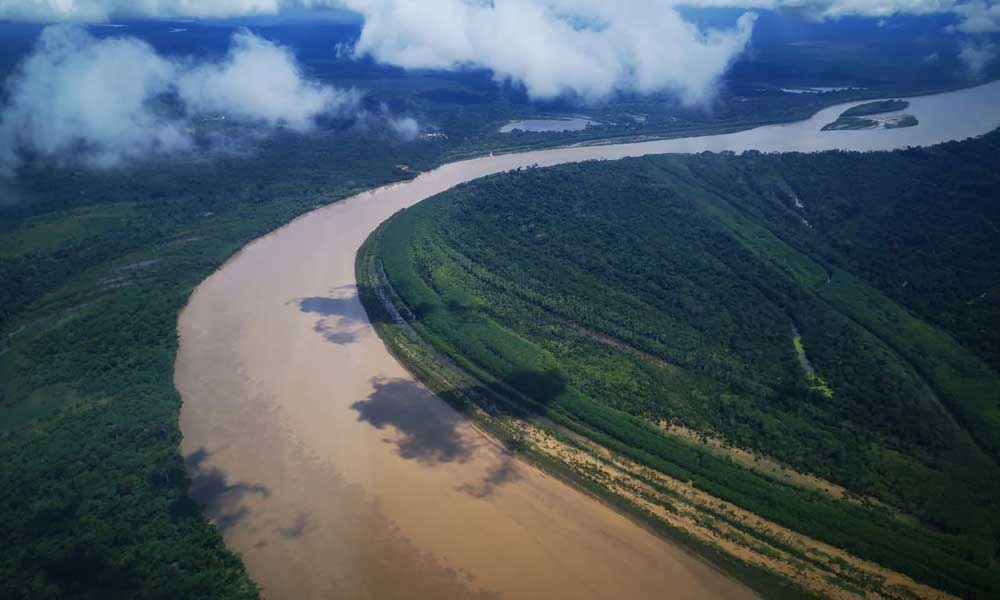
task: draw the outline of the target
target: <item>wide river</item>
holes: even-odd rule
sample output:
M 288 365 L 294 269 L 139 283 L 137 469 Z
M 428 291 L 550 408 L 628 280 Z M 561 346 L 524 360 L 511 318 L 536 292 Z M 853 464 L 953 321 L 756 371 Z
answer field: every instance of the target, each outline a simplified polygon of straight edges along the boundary
M 179 320 L 180 345 L 174 378 L 184 400 L 181 413 L 182 449 L 194 482 L 193 492 L 269 599 L 346 598 L 751 598 L 749 589 L 676 546 L 657 537 L 602 504 L 510 456 L 414 380 L 389 353 L 374 332 L 357 297 L 353 260 L 365 237 L 393 213 L 463 182 L 518 167 L 665 153 L 758 149 L 763 151 L 874 150 L 933 144 L 982 134 L 1000 125 L 1000 81 L 996 84 L 912 100 L 908 112 L 921 120 L 918 127 L 894 130 L 819 132 L 848 105 L 823 110 L 809 120 L 724 135 L 629 144 L 576 147 L 485 157 L 448 164 L 406 182 L 366 192 L 309 213 L 244 248 L 196 289 Z

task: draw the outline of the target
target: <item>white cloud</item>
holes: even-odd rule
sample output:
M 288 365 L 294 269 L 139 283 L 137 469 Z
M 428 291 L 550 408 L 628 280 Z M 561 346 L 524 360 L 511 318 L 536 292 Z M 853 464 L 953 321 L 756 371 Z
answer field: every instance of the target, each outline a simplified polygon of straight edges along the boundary
M 964 33 L 973 34 L 993 33 L 1000 32 L 1000 2 L 973 1 L 956 7 L 956 12 L 963 17 L 956 29 Z
M 365 21 L 358 53 L 368 53 L 385 62 L 407 67 L 454 68 L 464 65 L 476 65 L 493 70 L 497 77 L 523 84 L 532 97 L 547 98 L 568 94 L 596 100 L 622 90 L 643 92 L 673 90 L 688 102 L 698 102 L 710 97 L 715 82 L 750 39 L 754 16 L 746 14 L 735 28 L 724 31 L 702 31 L 682 20 L 674 8 L 675 0 L 629 0 L 618 2 L 595 0 L 288 0 L 0 0 L 0 18 L 63 21 L 105 21 L 117 18 L 195 18 L 278 14 L 283 10 L 337 6 L 361 13 Z
M 710 98 L 716 81 L 746 46 L 753 28 L 753 13 L 745 14 L 735 28 L 723 31 L 701 31 L 681 19 L 676 10 L 678 6 L 731 8 L 790 11 L 816 21 L 854 16 L 883 20 L 896 15 L 956 14 L 958 22 L 951 30 L 969 34 L 1000 31 L 1000 1 L 991 0 L 620 0 L 421 0 L 343 0 L 341 4 L 363 15 L 364 25 L 355 53 L 371 55 L 380 61 L 407 68 L 455 69 L 470 65 L 490 69 L 498 79 L 520 83 L 534 98 L 550 98 L 567 94 L 597 100 L 620 91 L 673 91 L 690 104 Z
M 223 113 L 239 119 L 260 121 L 270 126 L 283 126 L 299 131 L 306 131 L 312 128 L 315 117 L 323 113 L 340 114 L 354 110 L 360 97 L 356 92 L 336 90 L 332 87 L 305 80 L 290 51 L 247 32 L 234 34 L 230 52 L 223 61 L 196 65 L 181 72 L 175 81 L 178 94 L 189 111 L 196 114 Z
M 176 74 L 175 65 L 159 56 L 146 43 L 130 38 L 113 38 L 99 42 L 83 31 L 65 26 L 44 29 L 33 52 L 7 82 L 8 100 L 0 122 L 0 153 L 10 166 L 19 147 L 44 156 L 75 154 L 91 165 L 109 165 L 135 158 L 175 152 L 190 147 L 191 141 L 181 121 L 160 116 L 151 106 L 159 95 L 167 91 Z
M 990 43 L 982 42 L 967 42 L 962 44 L 959 54 L 961 60 L 973 75 L 979 75 L 991 62 L 997 58 L 997 50 L 996 46 Z
M 955 14 L 960 21 L 949 30 L 969 34 L 976 34 L 1000 32 L 1000 3 L 996 0 L 678 0 L 678 4 L 697 7 L 733 7 L 791 11 L 816 20 L 833 19 L 849 16 L 880 18 L 903 15 Z
M 357 4 L 349 0 L 0 0 L 0 19 L 52 22 L 102 22 L 117 18 L 216 18 L 275 15 L 283 11 L 318 8 L 325 9 Z M 1000 3 L 996 0 L 618 0 L 604 2 L 653 13 L 681 5 L 699 7 L 731 7 L 748 9 L 789 10 L 819 19 L 834 18 L 851 15 L 879 18 L 900 14 L 929 14 L 954 13 L 962 19 L 955 29 L 964 33 L 1000 32 Z M 510 0 L 464 0 L 469 4 L 504 4 Z M 576 6 L 596 3 L 589 0 L 559 2 L 559 4 Z M 416 10 L 429 3 L 423 0 L 410 0 L 407 4 Z
M 396 136 L 403 140 L 410 141 L 416 138 L 420 133 L 420 126 L 417 120 L 412 117 L 398 117 L 388 116 L 386 121 L 389 128 Z
M 0 4 L 0 18 L 4 19 L 49 22 L 101 22 L 117 18 L 219 18 L 235 16 L 262 15 L 276 14 L 283 4 L 287 4 L 286 0 L 3 0 Z
M 681 19 L 671 5 L 651 1 L 607 2 L 600 0 L 500 0 L 492 2 L 461 0 L 425 0 L 419 4 L 402 0 L 345 0 L 343 4 L 364 16 L 364 27 L 354 52 L 406 68 L 453 69 L 471 65 L 491 70 L 497 78 L 523 85 L 530 96 L 547 99 L 569 94 L 588 100 L 598 100 L 620 91 L 651 92 L 665 90 L 674 92 L 690 104 L 710 98 L 717 80 L 750 40 L 755 16 L 746 13 L 734 29 L 702 31 Z
M 422 0 L 0 0 L 0 19 L 47 21 L 105 21 L 117 18 L 209 18 L 269 15 L 312 9 L 346 8 L 364 16 L 364 27 L 355 51 L 401 67 L 453 69 L 473 65 L 493 70 L 498 79 L 516 82 L 538 99 L 568 94 L 596 100 L 619 91 L 674 91 L 689 104 L 710 97 L 716 80 L 747 44 L 753 28 L 753 16 L 747 13 L 734 28 L 722 31 L 702 31 L 680 19 L 676 6 L 785 10 L 815 19 L 834 19 L 850 15 L 882 19 L 901 14 L 955 14 L 959 21 L 951 30 L 969 35 L 1000 31 L 1000 0 Z
M 197 18 L 277 14 L 284 9 L 344 7 L 360 13 L 365 19 L 359 53 L 368 53 L 385 62 L 407 67 L 453 68 L 463 65 L 477 65 L 493 70 L 499 78 L 523 84 L 530 94 L 543 99 L 570 93 L 591 99 L 604 97 L 621 90 L 640 91 L 674 90 L 689 103 L 703 100 L 710 95 L 715 81 L 749 40 L 754 17 L 747 15 L 734 30 L 704 32 L 681 20 L 674 8 L 674 0 L 632 0 L 620 2 L 593 0 L 321 0 L 0 0 L 0 18 L 43 21 L 105 21 L 118 18 Z
M 350 113 L 356 109 L 357 95 L 307 81 L 301 74 L 290 51 L 244 31 L 234 35 L 229 53 L 219 61 L 201 62 L 164 58 L 146 43 L 131 37 L 96 38 L 72 26 L 51 26 L 43 30 L 35 48 L 6 82 L 7 102 L 0 117 L 0 169 L 11 170 L 21 152 L 100 167 L 176 153 L 193 147 L 194 120 L 207 116 L 223 116 L 268 127 L 284 126 L 299 131 L 309 130 L 318 115 Z

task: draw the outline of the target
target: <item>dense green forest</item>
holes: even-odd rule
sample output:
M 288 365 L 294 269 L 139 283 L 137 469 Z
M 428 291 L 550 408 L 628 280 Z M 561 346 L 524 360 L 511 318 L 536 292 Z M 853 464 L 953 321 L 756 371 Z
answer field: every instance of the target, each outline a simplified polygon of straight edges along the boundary
M 957 147 L 891 156 L 878 165 L 852 155 L 829 155 L 815 166 L 802 157 L 760 159 L 761 176 L 748 174 L 753 157 L 705 157 L 624 162 L 606 181 L 590 166 L 494 178 L 483 184 L 494 198 L 534 198 L 535 176 L 553 205 L 512 215 L 493 206 L 494 229 L 452 215 L 442 222 L 452 231 L 518 232 L 504 253 L 486 261 L 486 240 L 455 247 L 436 230 L 442 276 L 463 294 L 416 304 L 427 332 L 457 322 L 476 349 L 454 347 L 481 370 L 517 383 L 566 422 L 646 462 L 821 537 L 880 559 L 900 551 L 911 572 L 952 589 L 989 590 L 996 518 L 989 501 L 997 439 L 989 399 L 972 403 L 1000 366 L 995 272 L 987 267 L 996 220 L 982 217 L 992 185 L 982 148 Z M 16 178 L 0 180 L 0 486 L 0 598 L 254 598 L 258 592 L 188 492 L 191 485 L 225 485 L 214 472 L 189 476 L 179 452 L 179 397 L 172 383 L 177 315 L 193 288 L 243 245 L 313 208 L 376 185 L 405 178 L 447 160 L 491 152 L 602 140 L 704 134 L 802 118 L 834 103 L 944 90 L 988 81 L 999 74 L 1000 62 L 974 76 L 964 71 L 951 45 L 879 29 L 866 43 L 834 38 L 813 45 L 787 38 L 755 47 L 752 59 L 736 64 L 710 107 L 680 105 L 671 94 L 626 95 L 585 110 L 601 124 L 578 133 L 498 133 L 510 119 L 566 115 L 583 109 L 570 101 L 535 102 L 486 71 L 413 72 L 333 55 L 333 46 L 357 39 L 357 26 L 260 25 L 262 36 L 293 46 L 308 78 L 363 91 L 366 111 L 416 117 L 424 137 L 401 143 L 368 124 L 324 122 L 316 135 L 261 138 L 213 130 L 227 150 L 105 171 L 28 159 Z M 816 472 L 919 515 L 931 528 L 910 531 L 892 519 L 781 489 L 663 436 L 647 424 L 656 418 L 687 424 Z M 127 30 L 165 55 L 190 57 L 223 53 L 235 24 L 129 22 Z M 43 24 L 0 23 L 0 73 L 7 74 L 29 52 Z M 911 415 L 905 398 L 916 388 L 941 401 L 962 428 L 930 428 L 933 400 Z M 896 191 L 885 171 L 915 181 L 897 205 L 856 202 Z M 671 367 L 612 350 L 590 332 L 631 344 Z M 859 347 L 896 371 L 886 376 L 846 350 Z M 911 214 L 905 202 L 927 198 L 924 187 L 942 207 Z M 796 371 L 795 339 L 816 371 L 810 376 Z M 630 211 L 636 200 L 634 223 L 607 221 L 616 206 Z M 800 231 L 792 192 L 808 204 L 801 212 L 814 228 Z M 974 221 L 976 229 L 954 243 L 933 244 Z M 684 269 L 688 239 L 705 271 Z M 561 254 L 518 253 L 547 239 Z M 866 389 L 877 389 L 895 404 L 875 408 Z M 577 225 L 571 237 L 556 238 L 552 222 Z M 791 93 L 785 87 L 838 87 L 825 93 Z M 934 177 L 965 168 L 966 184 Z M 756 305 L 744 314 L 732 301 L 743 293 Z M 669 308 L 654 301 L 667 289 L 679 291 Z M 858 170 L 858 181 L 836 182 L 841 168 Z M 673 212 L 699 227 L 675 232 Z M 774 264 L 789 267 L 806 282 L 790 282 Z M 568 191 L 588 190 L 578 213 Z M 700 200 L 663 204 L 665 193 Z M 95 36 L 120 35 L 118 28 L 91 28 Z M 522 270 L 528 256 L 541 256 L 538 269 Z M 902 227 L 920 218 L 919 234 Z M 833 273 L 825 293 L 815 289 Z M 963 347 L 987 361 L 983 368 Z M 851 186 L 876 186 L 862 194 Z
M 838 130 L 853 130 L 875 128 L 879 126 L 879 122 L 866 117 L 905 110 L 909 105 L 908 101 L 894 99 L 869 102 L 849 108 L 840 115 L 837 120 L 826 125 L 822 129 L 823 131 Z M 899 115 L 901 116 L 885 121 L 884 128 L 889 129 L 918 126 L 919 120 L 911 115 Z
M 1000 575 L 995 566 L 1000 528 L 1000 355 L 996 333 L 1000 315 L 1000 243 L 995 232 L 1000 212 L 1000 132 L 979 139 L 890 153 L 660 156 L 510 172 L 463 185 L 400 213 L 378 232 L 380 262 L 416 332 L 442 354 L 499 391 L 514 389 L 519 409 L 546 417 L 638 461 L 795 530 L 962 596 L 988 598 L 1000 594 Z M 852 503 L 785 485 L 662 431 L 661 422 L 682 425 L 822 477 L 878 502 Z
M 845 111 L 840 115 L 843 117 L 861 117 L 874 115 L 903 110 L 909 107 L 909 102 L 904 100 L 893 99 L 865 103 L 851 108 Z
M 94 170 L 41 161 L 24 164 L 15 180 L 0 181 L 0 403 L 0 457 L 7 466 L 0 475 L 0 525 L 12 550 L 0 556 L 0 597 L 246 597 L 256 595 L 239 560 L 231 555 L 197 506 L 186 498 L 190 482 L 179 454 L 178 396 L 172 384 L 176 317 L 193 288 L 244 244 L 313 208 L 383 183 L 408 178 L 441 162 L 499 146 L 509 148 L 566 143 L 566 136 L 537 134 L 499 138 L 478 133 L 399 140 L 380 131 L 333 125 L 311 136 L 283 134 L 229 150 L 108 170 Z M 740 118 L 703 117 L 696 124 L 669 123 L 673 133 L 718 132 L 753 124 Z M 485 115 L 461 110 L 446 124 L 450 133 Z M 797 100 L 796 110 L 809 111 L 835 98 Z M 410 94 L 422 84 L 442 86 L 416 78 L 396 92 Z M 590 132 L 595 138 L 629 133 L 617 127 Z M 435 110 L 452 115 L 455 99 L 443 98 Z M 520 114 L 507 105 L 497 109 L 504 118 Z
M 255 155 L 169 163 L 118 171 L 79 171 L 42 168 L 23 175 L 15 204 L 0 207 L 0 459 L 0 521 L 4 549 L 0 556 L 0 598 L 250 598 L 258 596 L 239 559 L 224 548 L 221 536 L 187 494 L 190 481 L 179 451 L 178 413 L 181 402 L 173 384 L 177 316 L 193 288 L 242 245 L 316 206 L 386 182 L 413 176 L 395 165 L 426 169 L 441 148 L 434 142 L 401 143 L 370 134 L 335 133 L 308 138 L 280 136 L 264 143 Z M 195 473 L 195 485 L 227 484 L 216 473 Z

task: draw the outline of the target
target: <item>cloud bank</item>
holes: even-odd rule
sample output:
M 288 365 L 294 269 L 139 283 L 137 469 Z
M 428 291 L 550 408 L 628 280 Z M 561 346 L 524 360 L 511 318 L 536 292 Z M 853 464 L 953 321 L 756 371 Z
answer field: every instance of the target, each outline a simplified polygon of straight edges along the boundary
M 949 30 L 962 33 L 975 34 L 1000 32 L 1000 1 L 996 0 L 677 0 L 675 4 L 696 7 L 722 7 L 785 11 L 794 13 L 815 20 L 826 20 L 852 16 L 874 18 L 884 18 L 900 15 L 954 14 L 959 22 Z
M 473 66 L 492 70 L 498 79 L 522 85 L 533 98 L 546 98 L 570 95 L 590 100 L 603 98 L 620 91 L 641 92 L 674 91 L 688 104 L 708 99 L 718 78 L 746 46 L 753 30 L 754 15 L 746 14 L 733 29 L 702 31 L 681 19 L 674 7 L 675 0 L 495 0 L 103 0 L 8 0 L 0 3 L 0 18 L 42 21 L 106 21 L 118 18 L 213 18 L 280 14 L 281 10 L 338 7 L 358 13 L 364 18 L 363 32 L 354 52 L 402 67 L 446 69 Z
M 284 0 L 4 0 L 0 5 L 0 19 L 31 21 L 56 23 L 61 22 L 104 22 L 112 19 L 135 18 L 166 19 L 175 18 L 223 18 L 239 16 L 275 15 L 283 6 L 300 3 Z
M 600 100 L 620 92 L 674 92 L 687 104 L 700 104 L 711 97 L 721 76 L 750 43 L 755 17 L 753 12 L 744 13 L 732 29 L 703 31 L 682 19 L 676 8 L 681 7 L 786 11 L 817 21 L 855 16 L 882 20 L 897 15 L 953 14 L 957 21 L 948 32 L 973 35 L 1000 32 L 1000 0 L 615 0 L 408 0 L 341 0 L 339 4 L 361 15 L 364 24 L 353 54 L 410 69 L 420 68 L 452 70 L 469 66 L 490 69 L 498 80 L 520 84 L 535 100 L 575 95 L 585 101 Z M 960 57 L 974 75 L 979 73 L 996 57 L 992 45 L 963 39 Z
M 168 89 L 175 75 L 175 66 L 158 56 L 148 45 L 133 39 L 125 38 L 98 41 L 82 31 L 66 27 L 50 27 L 43 32 L 33 52 L 7 83 L 8 102 L 0 122 L 0 156 L 7 167 L 16 163 L 17 151 L 23 149 L 46 157 L 82 149 L 86 161 L 98 165 L 109 165 L 129 158 L 176 151 L 190 146 L 191 141 L 184 130 L 182 122 L 159 117 L 151 105 L 156 96 Z
M 98 22 L 121 18 L 213 18 L 273 15 L 292 10 L 343 8 L 363 17 L 361 36 L 349 53 L 406 68 L 455 69 L 470 67 L 489 69 L 497 79 L 521 86 L 535 99 L 567 97 L 596 102 L 618 93 L 671 92 L 690 105 L 710 100 L 720 78 L 750 43 L 756 15 L 747 11 L 731 28 L 703 30 L 681 18 L 678 6 L 791 11 L 812 19 L 834 19 L 852 15 L 879 19 L 901 14 L 955 14 L 954 33 L 975 35 L 1000 32 L 1000 0 L 570 0 L 0 0 L 0 19 L 63 22 Z M 229 53 L 219 60 L 197 62 L 160 56 L 147 44 L 132 37 L 97 39 L 80 29 L 59 24 L 45 28 L 34 51 L 6 83 L 6 104 L 0 117 L 0 171 L 10 172 L 25 154 L 105 166 L 191 150 L 196 144 L 195 130 L 202 119 L 221 116 L 258 125 L 264 130 L 276 127 L 308 132 L 320 115 L 380 118 L 389 131 L 407 140 L 419 134 L 419 125 L 410 118 L 360 114 L 358 94 L 307 80 L 289 50 L 245 32 L 234 35 Z M 960 57 L 974 75 L 997 57 L 996 46 L 981 38 L 962 38 Z
M 348 113 L 357 107 L 357 94 L 310 82 L 303 77 L 290 51 L 245 31 L 234 35 L 228 53 L 218 61 L 201 62 L 164 58 L 144 42 L 127 36 L 98 39 L 74 26 L 51 26 L 44 29 L 34 49 L 6 83 L 7 102 L 0 117 L 0 170 L 8 173 L 17 166 L 22 153 L 104 167 L 186 151 L 195 147 L 195 123 L 206 118 L 231 118 L 265 128 L 285 127 L 298 131 L 310 130 L 319 115 Z
M 734 29 L 702 31 L 683 20 L 672 7 L 657 2 L 606 2 L 602 0 L 507 0 L 488 2 L 461 0 L 424 0 L 418 4 L 404 0 L 344 0 L 344 5 L 364 16 L 364 27 L 353 52 L 405 68 L 452 69 L 469 66 L 490 69 L 498 79 L 522 85 L 532 98 L 547 99 L 569 95 L 595 101 L 619 92 L 673 91 L 687 103 L 698 103 L 710 97 L 716 82 L 751 39 L 755 15 L 744 14 Z
M 284 10 L 295 9 L 356 7 L 360 3 L 347 0 L 3 0 L 0 4 L 0 19 L 52 22 L 102 22 L 118 18 L 219 18 L 276 15 Z M 1000 31 L 1000 1 L 994 0 L 619 0 L 605 4 L 615 4 L 648 14 L 678 6 L 709 7 L 726 7 L 792 11 L 818 19 L 860 16 L 879 18 L 902 14 L 918 15 L 952 13 L 961 20 L 955 30 L 966 33 L 987 33 Z M 564 8 L 597 3 L 588 0 L 559 2 Z M 504 4 L 508 0 L 466 0 L 466 4 Z M 426 2 L 409 1 L 415 11 Z
M 957 25 L 955 29 L 964 33 L 974 34 L 993 33 L 1000 32 L 1000 2 L 973 1 L 957 6 L 955 10 L 962 17 L 962 21 Z
M 189 112 L 193 114 L 221 113 L 238 119 L 261 122 L 272 127 L 282 126 L 301 132 L 312 130 L 316 116 L 323 114 L 347 114 L 354 110 L 360 97 L 356 92 L 337 90 L 330 86 L 307 81 L 300 72 L 291 51 L 247 32 L 234 35 L 230 52 L 222 62 L 201 64 L 179 69 L 175 84 L 179 97 Z

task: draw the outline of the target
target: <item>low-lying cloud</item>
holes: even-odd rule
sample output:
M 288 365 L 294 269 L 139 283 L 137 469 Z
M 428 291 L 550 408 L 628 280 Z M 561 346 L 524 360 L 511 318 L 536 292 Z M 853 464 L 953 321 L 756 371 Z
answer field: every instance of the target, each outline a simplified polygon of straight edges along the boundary
M 808 19 L 829 20 L 852 16 L 883 19 L 899 15 L 953 14 L 957 19 L 949 32 L 974 35 L 1000 31 L 1000 0 L 659 0 L 423 0 L 418 3 L 407 0 L 342 0 L 340 4 L 362 15 L 364 26 L 353 53 L 405 68 L 452 69 L 479 67 L 492 71 L 497 79 L 520 85 L 536 100 L 570 96 L 596 101 L 620 92 L 673 92 L 690 105 L 710 99 L 720 78 L 751 41 L 755 14 L 746 12 L 731 29 L 701 30 L 681 18 L 676 7 L 720 7 L 791 12 Z M 979 42 L 963 42 L 962 60 L 977 74 L 992 60 L 992 51 Z
M 26 150 L 46 157 L 82 149 L 90 163 L 106 165 L 137 156 L 144 156 L 186 148 L 191 144 L 181 122 L 159 117 L 150 105 L 158 94 L 168 89 L 174 77 L 175 66 L 157 55 L 148 45 L 133 39 L 123 38 L 98 41 L 82 31 L 66 27 L 50 27 L 43 32 L 33 52 L 7 82 L 8 102 L 0 121 L 0 156 L 7 167 L 16 162 L 18 150 Z
M 978 42 L 968 41 L 963 43 L 958 54 L 960 59 L 972 75 L 978 75 L 990 64 L 997 58 L 997 49 L 994 44 L 987 42 Z
M 318 8 L 323 9 L 348 7 L 364 14 L 372 3 L 346 0 L 5 0 L 0 3 L 0 19 L 48 22 L 104 22 L 112 19 L 133 18 L 165 19 L 174 18 L 220 18 L 276 15 L 285 10 Z M 960 19 L 954 30 L 966 33 L 1000 32 L 1000 3 L 996 0 L 619 0 L 603 4 L 613 4 L 647 15 L 653 15 L 665 9 L 669 10 L 676 6 L 713 7 L 792 11 L 812 18 L 822 19 L 855 16 L 881 18 L 900 15 L 954 14 Z M 545 4 L 558 4 L 561 10 L 568 7 L 572 10 L 597 3 L 590 0 L 567 0 Z M 433 13 L 434 2 L 412 1 L 406 3 L 413 12 Z M 510 0 L 464 0 L 463 5 L 505 5 Z
M 345 91 L 306 80 L 298 68 L 291 51 L 246 32 L 234 35 L 229 54 L 220 62 L 200 64 L 180 69 L 176 82 L 177 93 L 189 112 L 196 114 L 222 113 L 238 119 L 261 122 L 272 127 L 283 126 L 298 131 L 307 131 L 313 128 L 315 118 L 321 114 L 347 114 L 356 108 L 359 98 L 357 92 Z
M 599 100 L 619 92 L 674 92 L 686 103 L 699 103 L 711 97 L 718 79 L 749 42 L 756 15 L 744 14 L 733 29 L 703 31 L 683 20 L 671 5 L 651 2 L 608 2 L 601 0 L 507 0 L 492 2 L 460 0 L 424 0 L 418 4 L 404 0 L 344 0 L 343 4 L 365 17 L 362 33 L 354 49 L 356 55 L 369 55 L 380 61 L 406 68 L 447 69 L 475 67 L 490 69 L 497 79 L 521 85 L 536 100 L 575 95 L 584 100 Z
M 130 18 L 151 18 L 158 19 L 181 18 L 222 18 L 238 16 L 269 15 L 277 14 L 283 6 L 297 3 L 284 0 L 6 0 L 0 4 L 0 19 L 48 22 L 101 22 L 113 19 Z
M 202 0 L 0 0 L 0 19 L 63 22 L 98 22 L 121 18 L 214 18 L 280 14 L 284 10 L 344 8 L 363 17 L 361 36 L 348 53 L 411 69 L 460 69 L 470 67 L 489 69 L 497 80 L 520 86 L 535 100 L 568 97 L 588 102 L 626 93 L 670 92 L 689 105 L 710 101 L 723 74 L 750 43 L 756 14 L 745 12 L 731 28 L 702 29 L 680 17 L 679 6 L 791 11 L 812 19 L 833 19 L 853 15 L 880 19 L 903 14 L 955 14 L 954 33 L 976 35 L 1000 31 L 1000 0 L 619 0 Z M 129 37 L 98 39 L 76 27 L 60 25 L 45 28 L 34 51 L 6 83 L 6 101 L 0 121 L 0 170 L 10 171 L 27 154 L 104 166 L 191 150 L 196 144 L 195 132 L 201 119 L 224 117 L 256 124 L 263 130 L 279 127 L 308 132 L 320 115 L 359 116 L 363 122 L 379 118 L 386 129 L 405 139 L 419 135 L 419 125 L 410 118 L 360 113 L 358 94 L 306 79 L 289 50 L 246 32 L 235 34 L 228 55 L 212 61 L 163 57 L 145 42 Z M 960 58 L 974 75 L 996 59 L 996 47 L 983 39 L 962 36 Z
M 0 117 L 0 170 L 10 172 L 25 154 L 101 167 L 174 154 L 194 148 L 196 123 L 207 118 L 229 118 L 266 128 L 284 127 L 298 131 L 310 130 L 320 115 L 341 115 L 356 110 L 358 94 L 311 82 L 304 78 L 290 51 L 246 31 L 234 34 L 228 54 L 216 61 L 164 58 L 145 42 L 131 37 L 97 38 L 74 26 L 51 26 L 42 31 L 34 49 L 6 82 L 7 102 Z
M 958 5 L 955 10 L 962 18 L 961 22 L 954 28 L 960 32 L 972 34 L 979 34 L 1000 32 L 1000 2 L 996 2 L 992 1 L 973 1 Z
M 959 22 L 948 30 L 970 34 L 1000 32 L 1000 3 L 996 0 L 677 0 L 676 4 L 694 7 L 727 7 L 791 12 L 815 20 L 836 19 L 849 16 L 876 18 L 884 18 L 900 15 L 954 14 Z

